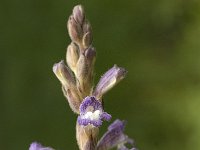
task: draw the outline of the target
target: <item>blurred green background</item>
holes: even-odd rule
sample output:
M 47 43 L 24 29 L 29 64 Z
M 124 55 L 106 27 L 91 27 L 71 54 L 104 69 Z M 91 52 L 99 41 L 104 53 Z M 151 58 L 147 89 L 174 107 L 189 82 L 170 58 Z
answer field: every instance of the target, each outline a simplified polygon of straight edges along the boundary
M 60 84 L 52 72 L 52 65 L 65 57 L 65 50 L 70 41 L 67 33 L 66 22 L 74 6 L 80 3 L 84 5 L 88 18 L 92 24 L 94 36 L 94 45 L 97 50 L 96 75 L 95 82 L 97 83 L 100 76 L 114 64 L 125 67 L 129 71 L 127 77 L 116 87 L 105 96 L 105 110 L 113 115 L 113 120 L 117 118 L 128 120 L 126 132 L 129 136 L 135 139 L 136 145 L 140 150 L 195 150 L 200 149 L 200 38 L 200 0 L 194 0 L 108 0 L 95 1 L 89 0 L 21 0 L 2 0 L 0 6 L 0 63 L 1 67 L 0 80 L 0 150 L 27 150 L 31 141 L 38 141 L 46 145 L 52 146 L 58 150 L 73 150 L 78 149 L 75 138 L 75 126 L 76 116 L 71 111 L 62 93 Z M 104 123 L 101 129 L 101 136 L 105 131 L 109 123 Z

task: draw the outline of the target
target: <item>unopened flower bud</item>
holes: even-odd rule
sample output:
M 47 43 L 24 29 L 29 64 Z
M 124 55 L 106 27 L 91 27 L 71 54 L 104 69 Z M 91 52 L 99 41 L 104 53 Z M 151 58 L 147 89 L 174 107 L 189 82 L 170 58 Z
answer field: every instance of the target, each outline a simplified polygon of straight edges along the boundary
M 72 41 L 76 43 L 79 43 L 81 41 L 83 34 L 81 27 L 81 25 L 75 21 L 74 17 L 72 16 L 70 16 L 67 24 L 69 35 Z
M 61 61 L 61 62 L 54 64 L 53 69 L 53 71 L 57 78 L 59 79 L 63 86 L 68 87 L 75 86 L 75 80 L 70 70 L 66 65 L 65 67 L 64 61 Z
M 83 32 L 84 34 L 88 32 L 91 34 L 92 34 L 92 28 L 89 22 L 90 21 L 85 20 L 85 21 L 82 28 L 83 28 Z
M 93 83 L 94 65 L 96 57 L 96 52 L 94 48 L 93 47 L 89 47 L 91 48 L 86 49 L 84 53 L 80 55 L 76 68 L 77 69 L 76 72 L 77 73 L 76 76 L 78 80 L 77 84 L 78 88 L 82 94 L 84 99 L 86 95 L 87 96 L 91 94 L 90 93 L 92 89 Z
M 62 88 L 64 95 L 67 99 L 71 109 L 72 109 L 72 111 L 78 114 L 79 114 L 79 108 L 81 103 L 81 99 L 80 97 L 77 89 L 73 87 L 69 88 L 67 88 L 63 86 L 62 87 Z
M 82 26 L 83 23 L 85 18 L 85 15 L 83 7 L 80 5 L 78 5 L 74 7 L 73 12 L 74 19 L 75 19 L 77 23 L 78 23 Z
M 91 73 L 90 75 L 90 69 L 88 65 L 86 57 L 85 58 L 84 54 L 81 54 L 78 61 L 76 69 L 78 70 L 76 70 L 77 74 L 76 77 L 78 81 L 77 84 L 77 86 L 79 90 L 82 95 L 82 98 L 84 98 L 89 95 L 90 95 L 91 87 L 91 83 L 89 82 L 88 81 L 90 77 Z
M 82 82 L 86 77 L 87 79 L 88 71 L 88 67 L 86 59 L 87 58 L 83 55 L 85 54 L 80 54 L 79 61 L 78 59 L 76 70 L 77 68 L 77 77 L 79 80 L 79 82 Z
M 72 43 L 68 46 L 67 50 L 66 59 L 68 65 L 72 71 L 76 74 L 76 66 L 78 61 L 79 55 L 78 47 L 73 43 Z
M 89 66 L 94 65 L 94 64 L 96 57 L 96 51 L 94 47 L 89 47 L 89 48 L 85 50 L 85 54 L 87 61 L 89 65 Z
M 92 36 L 91 32 L 86 32 L 88 33 L 85 33 L 83 37 L 83 41 L 81 42 L 83 42 L 83 46 L 84 48 L 88 48 L 92 43 Z
M 98 84 L 97 85 L 95 90 L 93 94 L 97 99 L 101 99 L 104 94 L 112 88 L 120 81 L 124 78 L 127 72 L 124 68 L 119 67 L 115 65 L 113 66 L 115 67 L 113 67 L 106 72 L 101 78 Z

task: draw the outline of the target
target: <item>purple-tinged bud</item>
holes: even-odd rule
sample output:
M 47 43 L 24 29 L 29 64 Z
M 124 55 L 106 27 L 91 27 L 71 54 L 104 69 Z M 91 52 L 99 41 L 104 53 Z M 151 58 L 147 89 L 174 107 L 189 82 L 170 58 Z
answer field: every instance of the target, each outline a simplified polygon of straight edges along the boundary
M 85 55 L 87 62 L 88 65 L 90 70 L 93 71 L 94 69 L 94 65 L 96 58 L 96 51 L 94 47 L 89 47 L 89 48 L 85 50 Z
M 94 65 L 96 57 L 96 52 L 94 48 L 93 47 L 89 47 L 91 48 L 86 49 L 84 53 L 80 55 L 76 68 L 76 77 L 78 81 L 77 84 L 78 90 L 79 88 L 80 93 L 82 93 L 82 98 L 84 98 L 89 95 L 90 95 L 92 90 L 93 84 Z
M 105 112 L 104 111 L 101 102 L 99 102 L 95 97 L 91 97 L 87 96 L 83 101 L 80 106 L 80 115 L 77 120 L 77 121 L 79 124 L 80 125 L 86 126 L 91 125 L 95 127 L 100 127 L 102 124 L 103 120 L 108 121 L 111 119 L 111 115 Z
M 53 148 L 47 147 L 42 146 L 40 143 L 35 142 L 31 144 L 29 148 L 29 150 L 55 150 Z
M 104 94 L 112 88 L 120 81 L 124 78 L 127 72 L 124 68 L 118 67 L 117 65 L 113 65 L 115 66 L 113 67 L 106 72 L 101 78 L 98 84 L 97 85 L 95 90 L 93 94 L 96 98 L 101 99 Z
M 67 66 L 66 67 L 63 60 L 58 63 L 54 64 L 53 69 L 53 71 L 62 84 L 63 86 L 68 88 L 74 86 L 75 86 L 75 80 L 70 70 Z
M 87 79 L 88 81 L 89 68 L 87 64 L 87 61 L 85 56 L 83 55 L 85 54 L 81 54 L 77 63 L 76 72 L 77 83 L 77 87 L 82 96 L 82 98 L 83 98 L 88 95 L 90 94 L 90 90 L 91 90 L 89 86 L 88 88 Z M 86 85 L 87 84 L 87 87 Z
M 78 90 L 76 88 L 72 88 L 68 89 L 63 86 L 62 85 L 62 90 L 65 97 L 67 98 L 69 105 L 73 112 L 77 113 L 78 115 L 79 113 L 79 108 L 81 103 L 81 99 L 79 95 Z
M 78 5 L 74 7 L 73 12 L 73 16 L 77 23 L 78 23 L 82 26 L 83 23 L 85 18 L 85 15 L 83 7 L 80 5 Z
M 97 145 L 97 150 L 106 150 L 111 149 L 117 146 L 118 150 L 129 150 L 129 149 L 125 147 L 126 142 L 127 143 L 133 145 L 133 140 L 128 137 L 128 136 L 123 133 L 125 127 L 125 123 L 124 121 L 116 120 L 108 127 L 108 130 L 102 137 L 99 141 Z M 134 150 L 134 147 L 133 149 L 130 150 Z
M 75 45 L 75 43 L 71 43 L 68 47 L 67 49 L 66 60 L 68 65 L 72 71 L 76 74 L 76 67 L 79 57 L 79 53 L 78 46 Z
M 83 41 L 83 46 L 85 49 L 89 47 L 90 47 L 90 46 L 92 43 L 92 33 L 90 32 L 88 32 L 83 35 L 83 39 L 82 43 Z
M 84 54 L 81 54 L 77 63 L 76 71 L 77 85 L 77 89 L 78 87 L 80 94 L 81 92 L 82 98 L 83 98 L 89 95 L 90 95 L 92 89 L 91 89 L 92 87 L 91 82 L 88 82 L 91 75 L 90 69 L 91 71 L 91 69 L 87 62 L 87 59 Z
M 88 33 L 92 33 L 92 29 L 91 25 L 88 20 L 85 20 L 85 21 L 82 28 L 83 28 L 83 32 L 84 34 L 90 32 Z
M 78 44 L 81 40 L 83 35 L 82 29 L 80 24 L 76 22 L 73 16 L 74 15 L 70 16 L 67 24 L 68 30 L 69 35 L 72 41 Z

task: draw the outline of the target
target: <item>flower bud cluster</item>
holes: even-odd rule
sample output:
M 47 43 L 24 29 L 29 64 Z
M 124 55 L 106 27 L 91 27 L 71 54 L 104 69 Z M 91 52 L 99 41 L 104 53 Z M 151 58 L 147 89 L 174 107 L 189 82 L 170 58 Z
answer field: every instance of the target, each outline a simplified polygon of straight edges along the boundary
M 66 57 L 66 61 L 67 65 L 65 65 L 64 61 L 57 63 L 53 66 L 53 71 L 62 84 L 62 89 L 64 94 L 68 101 L 71 108 L 75 113 L 79 114 L 80 112 L 79 108 L 82 101 L 86 96 L 91 95 L 93 87 L 94 64 L 95 63 L 96 55 L 96 51 L 94 47 L 92 47 L 92 32 L 90 23 L 87 21 L 85 15 L 83 7 L 80 5 L 78 5 L 74 7 L 72 14 L 69 18 L 68 23 L 67 21 L 67 26 L 70 37 L 72 41 L 67 48 Z
M 92 43 L 92 35 L 91 26 L 89 22 L 86 19 L 83 7 L 80 5 L 78 5 L 74 7 L 72 14 L 69 18 L 67 24 L 69 35 L 73 42 L 77 44 L 83 51 L 89 47 Z
M 64 61 L 57 63 L 53 66 L 53 71 L 62 84 L 62 89 L 65 96 L 68 100 L 69 104 L 71 108 L 75 113 L 80 114 L 80 106 L 83 100 L 88 96 L 93 96 L 102 103 L 102 96 L 124 78 L 126 74 L 126 70 L 115 65 L 104 74 L 95 88 L 93 84 L 94 72 L 94 66 L 96 58 L 96 51 L 92 44 L 92 33 L 91 26 L 89 22 L 86 18 L 84 10 L 80 4 L 74 7 L 72 14 L 69 18 L 67 25 L 68 30 L 71 40 L 71 44 L 67 47 L 66 60 L 67 65 L 65 65 Z

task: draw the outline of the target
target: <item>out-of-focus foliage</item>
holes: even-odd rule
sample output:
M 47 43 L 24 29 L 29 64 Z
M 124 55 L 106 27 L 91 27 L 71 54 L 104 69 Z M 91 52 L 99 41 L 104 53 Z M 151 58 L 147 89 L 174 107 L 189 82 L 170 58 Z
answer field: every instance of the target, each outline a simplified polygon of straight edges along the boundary
M 66 27 L 66 22 L 74 5 L 81 3 L 85 6 L 86 13 L 93 27 L 94 43 L 98 53 L 96 65 L 96 83 L 102 74 L 115 63 L 126 68 L 129 72 L 126 79 L 104 97 L 106 111 L 112 114 L 114 119 L 118 118 L 128 120 L 126 133 L 135 139 L 137 147 L 142 150 L 194 150 L 200 149 L 200 68 L 200 1 L 196 0 L 119 0 L 83 1 L 61 0 L 2 0 L 0 6 L 0 63 L 1 67 L 0 80 L 0 150 L 27 150 L 31 142 L 37 140 L 45 145 L 49 145 L 60 150 L 77 149 L 75 137 L 75 127 L 76 117 L 71 111 L 62 94 L 60 84 L 52 72 L 52 65 L 61 59 L 65 59 L 65 49 L 69 42 Z M 105 131 L 108 124 L 104 124 L 101 134 Z

